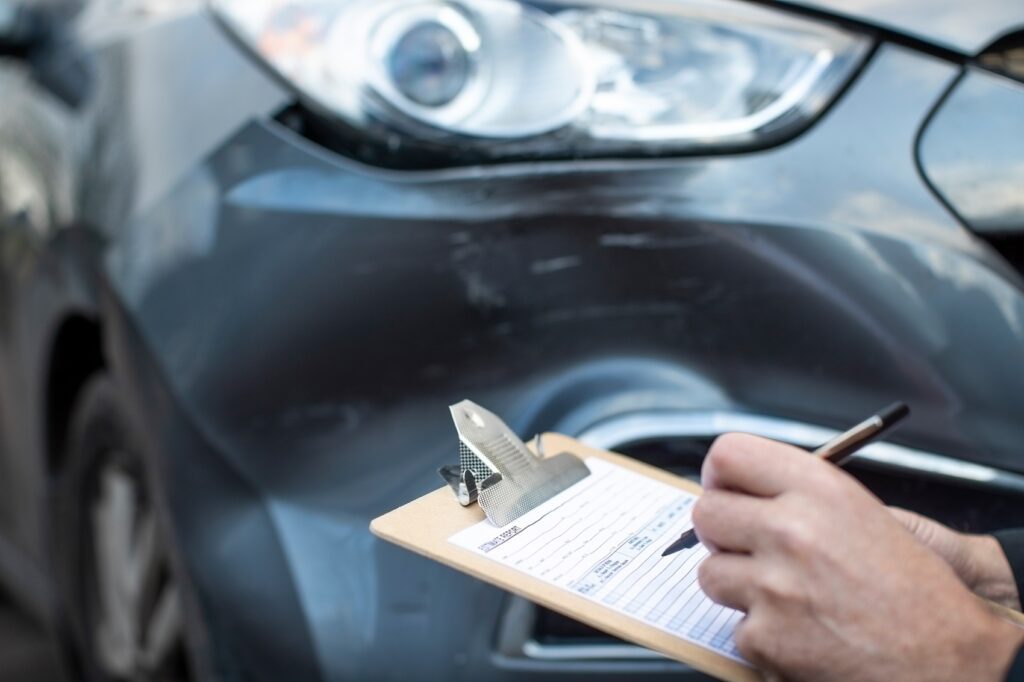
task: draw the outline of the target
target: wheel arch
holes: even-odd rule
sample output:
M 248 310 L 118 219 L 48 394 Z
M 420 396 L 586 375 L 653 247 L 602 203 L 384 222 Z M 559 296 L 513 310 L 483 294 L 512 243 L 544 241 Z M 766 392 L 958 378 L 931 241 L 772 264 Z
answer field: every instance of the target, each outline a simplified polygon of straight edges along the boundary
M 107 367 L 102 337 L 102 326 L 97 316 L 80 311 L 76 311 L 66 315 L 57 325 L 47 361 L 45 385 L 43 419 L 45 456 L 48 473 L 56 472 L 63 463 L 70 420 L 76 400 L 87 381 L 97 372 Z

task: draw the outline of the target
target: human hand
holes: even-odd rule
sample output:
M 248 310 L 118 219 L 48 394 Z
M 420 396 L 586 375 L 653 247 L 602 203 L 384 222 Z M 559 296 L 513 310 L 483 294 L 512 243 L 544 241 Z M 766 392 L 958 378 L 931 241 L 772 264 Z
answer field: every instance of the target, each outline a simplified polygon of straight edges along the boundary
M 736 630 L 736 642 L 743 656 L 763 670 L 796 680 L 1002 680 L 1023 638 L 1024 632 L 992 615 L 962 584 L 947 564 L 917 541 L 872 494 L 841 470 L 796 448 L 752 436 L 732 434 L 719 438 L 710 450 L 702 472 L 705 493 L 694 507 L 693 520 L 699 536 L 712 553 L 700 567 L 700 585 L 713 600 L 748 613 Z
M 1012 609 L 1021 610 L 1021 602 L 1013 572 L 998 542 L 992 536 L 960 533 L 931 519 L 910 511 L 897 508 L 888 508 L 894 517 L 923 544 L 943 559 L 970 590 L 979 596 Z

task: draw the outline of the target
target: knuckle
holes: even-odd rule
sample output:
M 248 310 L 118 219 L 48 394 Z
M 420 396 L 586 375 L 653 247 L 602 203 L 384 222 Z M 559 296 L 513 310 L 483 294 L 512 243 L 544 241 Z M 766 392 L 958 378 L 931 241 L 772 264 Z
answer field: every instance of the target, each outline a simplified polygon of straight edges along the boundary
M 716 576 L 714 556 L 706 558 L 698 568 L 698 583 L 704 592 L 713 599 L 719 588 L 719 582 Z
M 802 514 L 781 516 L 773 525 L 773 533 L 779 547 L 790 554 L 804 555 L 812 551 L 816 543 L 814 528 Z
M 690 520 L 693 524 L 693 529 L 697 531 L 697 535 L 702 537 L 708 534 L 708 521 L 712 516 L 708 511 L 707 505 L 698 502 L 693 506 L 693 510 L 690 514 Z
M 718 471 L 727 472 L 734 471 L 741 467 L 744 459 L 744 434 L 729 433 L 720 436 L 714 441 L 708 453 L 708 463 Z
M 701 495 L 696 502 L 691 513 L 691 519 L 695 527 L 699 530 L 713 520 L 716 514 L 720 513 L 721 504 L 723 501 L 719 493 L 714 490 L 710 490 Z
M 737 628 L 734 633 L 735 644 L 741 655 L 745 658 L 752 661 L 756 658 L 755 654 L 756 648 L 756 637 L 747 621 L 743 621 Z
M 835 499 L 849 494 L 851 477 L 847 472 L 822 460 L 813 459 L 807 470 L 808 487 L 805 492 L 815 495 L 819 500 L 826 499 Z
M 734 632 L 734 638 L 737 648 L 742 656 L 755 664 L 765 660 L 766 649 L 764 631 L 758 625 L 757 621 L 748 616 L 741 621 Z
M 786 603 L 793 604 L 805 602 L 805 593 L 798 584 L 787 575 L 777 571 L 764 574 L 759 581 L 758 588 L 763 597 L 772 603 Z
M 828 466 L 823 462 L 815 462 L 821 466 L 816 466 L 813 472 L 815 489 L 819 495 L 829 499 L 835 499 L 836 496 L 844 493 L 846 484 L 845 477 L 848 476 L 837 467 L 832 466 Z
M 710 493 L 705 493 L 695 503 L 691 513 L 691 520 L 695 528 L 699 531 L 711 516 L 707 506 L 713 505 L 713 502 L 709 502 L 709 497 Z

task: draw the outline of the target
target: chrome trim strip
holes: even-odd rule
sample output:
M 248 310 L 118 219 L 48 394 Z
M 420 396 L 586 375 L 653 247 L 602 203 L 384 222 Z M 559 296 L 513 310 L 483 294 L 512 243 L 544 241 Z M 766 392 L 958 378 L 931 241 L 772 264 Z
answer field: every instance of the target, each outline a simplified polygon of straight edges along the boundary
M 836 430 L 795 421 L 736 412 L 712 411 L 664 412 L 658 411 L 632 414 L 610 419 L 587 429 L 577 437 L 587 444 L 604 449 L 613 449 L 627 443 L 666 437 L 712 437 L 728 432 L 744 432 L 784 441 L 807 447 L 814 447 L 839 434 Z M 1024 475 L 928 452 L 882 442 L 869 445 L 854 455 L 851 459 L 891 469 L 987 486 L 1024 495 Z
M 609 660 L 629 661 L 640 660 L 656 660 L 661 661 L 672 660 L 659 653 L 639 646 L 627 644 L 562 645 L 543 644 L 531 639 L 524 642 L 522 649 L 523 655 L 531 659 L 549 661 L 586 661 Z

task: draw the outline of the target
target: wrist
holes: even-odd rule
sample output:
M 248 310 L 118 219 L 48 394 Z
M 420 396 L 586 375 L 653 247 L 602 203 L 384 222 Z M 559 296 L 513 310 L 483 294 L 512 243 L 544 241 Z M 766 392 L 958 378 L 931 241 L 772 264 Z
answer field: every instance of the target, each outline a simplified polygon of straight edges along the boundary
M 987 627 L 983 628 L 977 647 L 970 656 L 980 667 L 971 673 L 970 679 L 985 680 L 993 680 L 997 682 L 1003 682 L 1024 642 L 1024 629 L 997 616 L 990 616 Z
M 999 542 L 992 535 L 964 535 L 965 550 L 964 554 L 965 564 L 959 572 L 966 585 L 978 596 L 1004 606 L 1017 610 L 1021 610 L 1021 601 L 1013 572 Z

